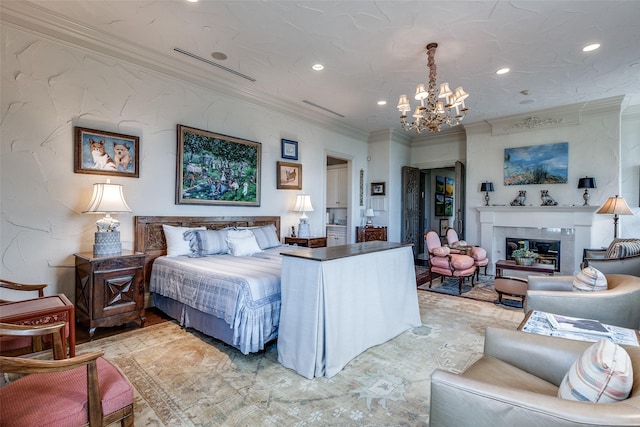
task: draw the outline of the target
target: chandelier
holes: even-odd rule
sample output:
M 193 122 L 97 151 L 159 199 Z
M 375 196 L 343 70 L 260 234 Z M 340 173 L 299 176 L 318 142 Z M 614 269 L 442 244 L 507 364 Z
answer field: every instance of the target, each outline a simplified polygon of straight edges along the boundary
M 426 46 L 428 59 L 429 75 L 428 87 L 420 83 L 416 88 L 415 99 L 420 101 L 412 116 L 415 120 L 411 123 L 407 123 L 407 113 L 412 110 L 407 95 L 401 94 L 397 107 L 401 114 L 401 124 L 406 131 L 415 130 L 418 134 L 428 129 L 431 133 L 441 131 L 441 126 L 446 125 L 450 127 L 458 125 L 466 114 L 465 99 L 469 96 L 461 86 L 457 88 L 452 93 L 447 82 L 440 84 L 438 93 L 436 96 L 436 66 L 434 58 L 438 43 L 431 43 Z M 438 100 L 438 98 L 444 99 L 444 101 Z

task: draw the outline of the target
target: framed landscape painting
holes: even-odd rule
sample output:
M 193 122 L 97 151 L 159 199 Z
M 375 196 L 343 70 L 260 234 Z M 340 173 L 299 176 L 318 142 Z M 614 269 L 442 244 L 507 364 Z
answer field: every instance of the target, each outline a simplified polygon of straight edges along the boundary
M 176 204 L 227 205 L 260 206 L 261 147 L 260 143 L 189 127 L 178 124 L 177 132 Z
M 504 185 L 543 184 L 558 184 L 567 183 L 568 175 L 568 142 L 510 148 L 504 148 Z

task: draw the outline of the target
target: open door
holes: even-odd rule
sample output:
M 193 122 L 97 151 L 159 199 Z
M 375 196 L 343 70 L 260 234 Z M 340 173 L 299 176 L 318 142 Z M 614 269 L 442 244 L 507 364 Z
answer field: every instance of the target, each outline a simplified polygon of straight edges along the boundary
M 402 169 L 402 216 L 401 239 L 403 243 L 413 243 L 414 259 L 418 254 L 422 253 L 422 247 L 423 243 L 422 239 L 421 212 L 420 208 L 421 204 L 421 174 L 418 168 L 403 166 Z
M 456 203 L 456 208 L 455 223 L 454 227 L 458 233 L 459 239 L 466 240 L 465 231 L 466 233 L 466 221 L 465 217 L 466 205 L 466 193 L 465 170 L 464 164 L 459 161 L 456 161 L 455 166 L 455 181 L 457 184 L 454 190 L 454 196 Z

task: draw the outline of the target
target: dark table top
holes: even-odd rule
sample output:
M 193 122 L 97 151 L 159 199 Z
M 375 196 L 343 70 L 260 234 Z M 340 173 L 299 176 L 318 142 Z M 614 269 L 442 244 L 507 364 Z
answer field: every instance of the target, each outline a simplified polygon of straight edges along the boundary
M 298 250 L 280 253 L 284 256 L 294 257 L 311 260 L 320 261 L 326 261 L 338 259 L 382 251 L 399 248 L 406 246 L 413 246 L 409 243 L 398 243 L 382 241 L 371 241 L 346 245 L 318 248 L 301 248 Z

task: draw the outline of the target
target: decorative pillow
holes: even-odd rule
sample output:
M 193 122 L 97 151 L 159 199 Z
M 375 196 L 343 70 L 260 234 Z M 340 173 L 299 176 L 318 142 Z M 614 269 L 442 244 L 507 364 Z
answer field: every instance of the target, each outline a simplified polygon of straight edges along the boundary
M 476 246 L 472 248 L 471 255 L 472 258 L 477 261 L 483 260 L 487 258 L 487 253 L 485 249 L 480 247 Z
M 211 255 L 224 254 L 229 253 L 229 248 L 227 242 L 227 234 L 230 229 L 214 230 L 206 230 L 189 230 L 184 233 L 185 238 L 189 242 L 190 250 L 189 257 L 201 257 Z
M 252 231 L 248 229 L 242 230 L 229 230 L 227 242 L 232 256 L 247 256 L 261 251 L 261 250 Z
M 163 229 L 167 246 L 167 257 L 174 257 L 184 255 L 189 255 L 191 252 L 189 242 L 185 240 L 184 233 L 190 230 L 205 230 L 205 226 L 192 228 L 186 227 L 172 226 L 163 224 Z
M 632 388 L 633 376 L 632 364 L 628 353 L 620 346 L 606 339 L 602 339 L 588 348 L 573 364 L 563 379 L 558 391 L 558 397 L 565 399 L 579 401 L 589 401 L 595 403 L 611 403 L 627 399 Z
M 271 225 L 255 227 L 248 228 L 253 233 L 260 248 L 263 250 L 282 245 L 276 233 L 276 229 L 275 225 L 271 224 Z
M 432 250 L 432 254 L 435 256 L 445 256 L 449 255 L 451 250 L 450 249 L 449 247 L 441 246 L 439 247 L 437 247 Z
M 593 267 L 588 266 L 582 269 L 575 277 L 573 283 L 573 289 L 577 291 L 601 291 L 607 289 L 607 280 L 603 273 Z
M 640 239 L 634 238 L 617 238 L 612 241 L 607 250 L 606 258 L 618 258 L 640 254 Z

